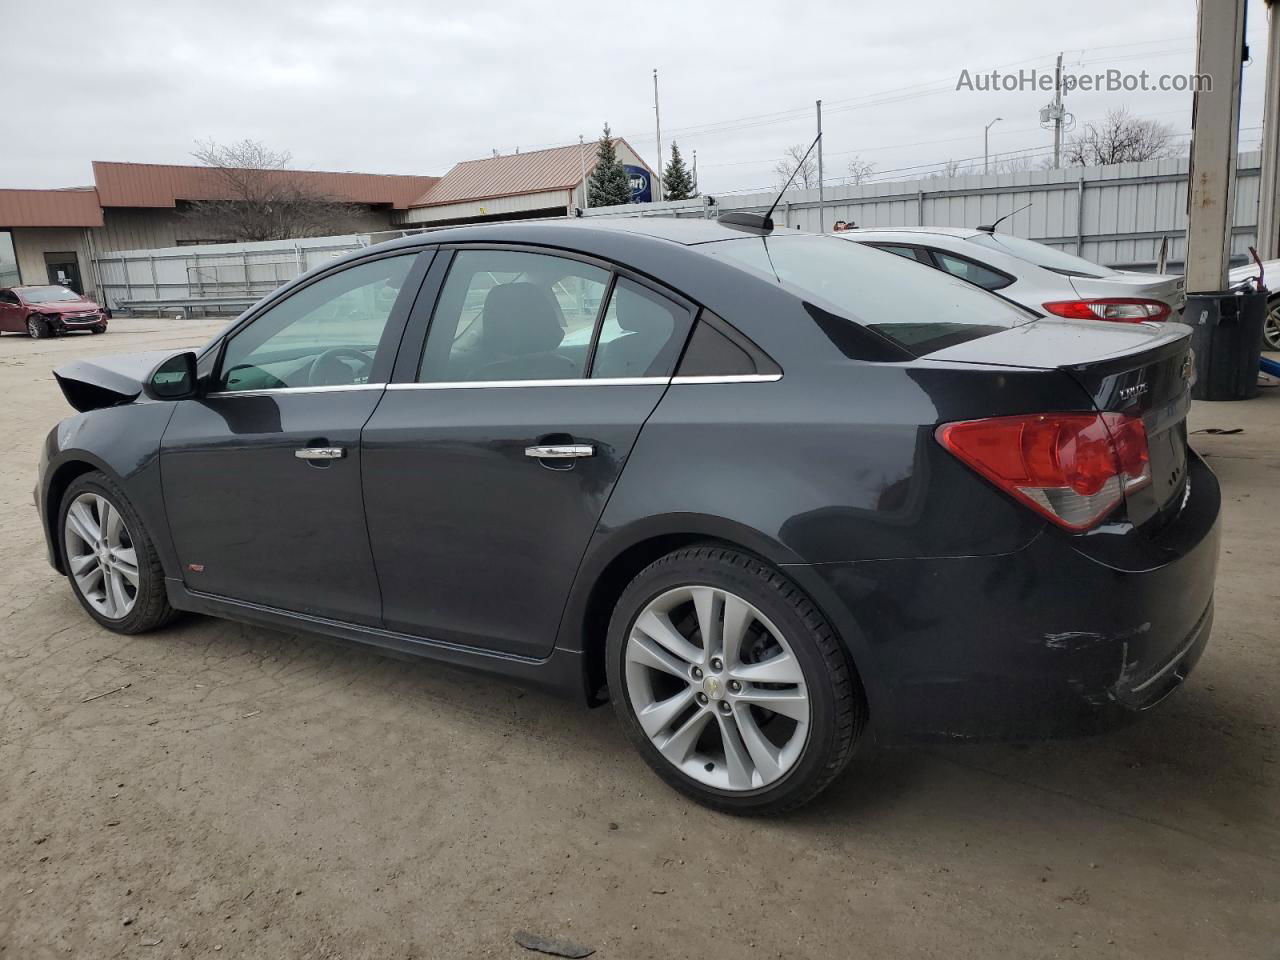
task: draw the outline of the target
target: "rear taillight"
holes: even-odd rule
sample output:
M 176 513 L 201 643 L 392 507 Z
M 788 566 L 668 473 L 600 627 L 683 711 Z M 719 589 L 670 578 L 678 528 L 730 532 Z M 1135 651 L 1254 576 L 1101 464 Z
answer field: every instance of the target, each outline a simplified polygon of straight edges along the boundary
M 1066 529 L 1080 532 L 1096 525 L 1120 503 L 1126 491 L 1134 490 L 1151 481 L 1147 440 L 1143 420 L 1125 414 L 1111 412 L 1098 414 L 1045 414 L 1013 416 L 951 423 L 938 427 L 935 436 L 946 449 L 1003 490 Z
M 1044 309 L 1054 315 L 1064 318 L 1136 323 L 1150 321 L 1161 322 L 1167 319 L 1171 312 L 1169 305 L 1158 300 L 1131 298 L 1102 298 L 1051 302 L 1043 304 Z

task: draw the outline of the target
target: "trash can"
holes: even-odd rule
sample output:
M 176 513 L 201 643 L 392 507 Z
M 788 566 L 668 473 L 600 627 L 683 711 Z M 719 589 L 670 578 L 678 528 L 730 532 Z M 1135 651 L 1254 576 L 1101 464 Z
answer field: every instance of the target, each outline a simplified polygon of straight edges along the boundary
M 1210 400 L 1242 400 L 1257 396 L 1262 333 L 1266 314 L 1268 293 L 1264 291 L 1230 291 L 1223 293 L 1195 294 L 1188 295 L 1183 315 L 1184 322 L 1192 327 L 1197 379 L 1192 392 L 1193 399 Z

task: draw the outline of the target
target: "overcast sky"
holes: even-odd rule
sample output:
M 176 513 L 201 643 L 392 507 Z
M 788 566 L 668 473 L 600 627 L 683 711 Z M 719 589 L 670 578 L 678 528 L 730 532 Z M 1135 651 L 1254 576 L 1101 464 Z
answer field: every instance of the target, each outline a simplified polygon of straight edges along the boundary
M 950 159 L 982 158 L 984 123 L 1001 116 L 991 130 L 991 152 L 1026 151 L 1037 159 L 1052 143 L 1037 118 L 1050 93 L 956 91 L 959 73 L 1052 66 L 1059 49 L 1073 72 L 1188 73 L 1194 71 L 1195 4 L 1077 0 L 1057 6 L 1023 0 L 971 0 L 963 5 L 879 0 L 804 2 L 495 3 L 477 0 L 451 4 L 393 0 L 368 4 L 282 1 L 180 3 L 0 1 L 8 82 L 0 186 L 56 187 L 91 183 L 90 160 L 187 163 L 195 141 L 251 138 L 291 153 L 297 168 L 442 175 L 458 160 L 592 139 L 606 121 L 654 164 L 653 68 L 659 69 L 664 146 L 675 138 L 687 157 L 697 150 L 700 186 L 709 193 L 770 186 L 773 166 L 786 146 L 812 139 L 814 99 L 824 99 L 826 174 L 841 177 L 853 155 L 876 164 L 880 176 L 898 178 Z M 1065 102 L 1081 124 L 1119 106 L 1189 132 L 1190 93 L 1074 93 Z M 1260 133 L 1266 30 L 1264 3 L 1253 0 L 1247 34 L 1256 59 L 1244 70 L 1241 147 L 1256 148 Z

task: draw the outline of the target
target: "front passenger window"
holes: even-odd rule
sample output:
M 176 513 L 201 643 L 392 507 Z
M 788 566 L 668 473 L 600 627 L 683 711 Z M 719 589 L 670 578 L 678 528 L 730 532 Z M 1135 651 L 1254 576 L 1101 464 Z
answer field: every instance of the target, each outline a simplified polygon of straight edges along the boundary
M 416 255 L 412 254 L 363 262 L 310 284 L 254 319 L 228 341 L 222 361 L 217 390 L 231 392 L 302 387 L 367 384 L 381 336 Z

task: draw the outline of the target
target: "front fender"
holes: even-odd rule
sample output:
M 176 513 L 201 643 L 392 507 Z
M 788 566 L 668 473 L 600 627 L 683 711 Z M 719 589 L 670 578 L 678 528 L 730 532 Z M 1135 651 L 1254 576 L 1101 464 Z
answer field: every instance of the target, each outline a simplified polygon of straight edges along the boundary
M 63 420 L 47 435 L 36 496 L 51 563 L 60 573 L 66 574 L 58 534 L 58 514 L 62 495 L 75 477 L 91 470 L 101 471 L 120 485 L 142 521 L 160 557 L 167 576 L 176 576 L 177 562 L 164 508 L 159 465 L 160 440 L 175 408 L 172 403 L 137 403 L 88 411 Z

